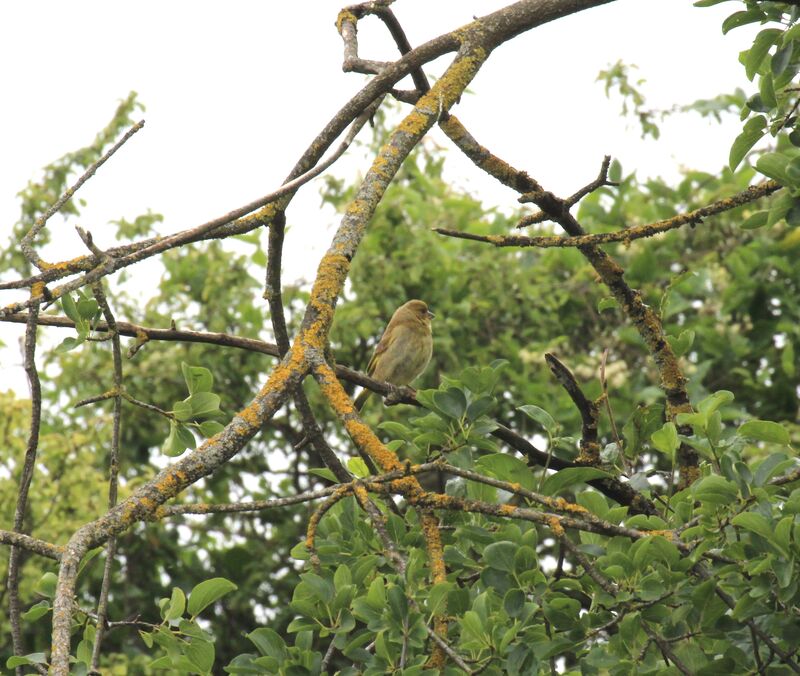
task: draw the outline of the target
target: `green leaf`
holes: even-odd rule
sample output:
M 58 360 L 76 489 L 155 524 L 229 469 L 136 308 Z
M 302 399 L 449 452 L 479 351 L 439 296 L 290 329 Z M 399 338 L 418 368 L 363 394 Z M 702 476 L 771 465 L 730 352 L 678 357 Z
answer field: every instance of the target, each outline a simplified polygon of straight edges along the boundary
M 609 168 L 608 177 L 610 181 L 614 182 L 618 182 L 622 180 L 622 168 L 621 164 L 617 158 L 614 158 L 611 163 Z
M 761 228 L 767 224 L 769 212 L 767 211 L 759 211 L 752 214 L 741 223 L 739 227 L 744 230 L 749 230 Z
M 95 629 L 93 626 L 87 625 L 84 630 L 83 635 L 83 639 L 79 641 L 76 651 L 76 657 L 78 664 L 83 663 L 81 666 L 91 664 L 93 643 L 94 643 Z M 83 676 L 83 671 L 78 669 L 78 673 Z
M 728 505 L 737 500 L 739 491 L 737 485 L 718 475 L 710 475 L 701 480 L 693 486 L 692 491 L 695 497 L 701 504 Z
M 734 400 L 735 396 L 732 392 L 725 390 L 719 390 L 701 400 L 697 406 L 698 411 L 705 416 L 708 416 L 725 404 L 729 403 Z
M 759 32 L 754 41 L 753 45 L 745 56 L 743 61 L 748 79 L 752 80 L 770 49 L 781 36 L 782 31 L 775 28 L 769 28 Z
M 600 300 L 597 305 L 598 312 L 602 312 L 608 309 L 614 309 L 620 306 L 619 302 L 613 297 L 609 296 L 610 297 L 605 297 Z
M 786 166 L 786 173 L 788 178 L 793 186 L 800 184 L 800 156 L 797 156 L 789 161 Z
M 327 480 L 333 483 L 338 483 L 337 478 L 329 468 L 312 468 L 308 470 L 308 473 L 319 477 Z
M 469 421 L 475 421 L 488 411 L 495 403 L 494 397 L 487 395 L 483 395 L 471 402 L 468 406 L 466 412 L 466 416 Z
M 493 453 L 480 457 L 475 464 L 476 470 L 501 480 L 518 483 L 530 490 L 535 486 L 535 479 L 528 465 L 521 459 L 506 453 Z
M 708 416 L 702 413 L 679 413 L 676 417 L 676 423 L 679 425 L 690 425 L 705 430 L 708 423 Z
M 773 526 L 763 515 L 752 512 L 745 512 L 735 516 L 731 521 L 732 524 L 753 532 L 770 541 L 774 541 L 774 531 Z
M 785 71 L 791 60 L 794 44 L 790 42 L 786 45 L 785 41 L 783 46 L 776 50 L 771 61 L 771 69 L 773 76 L 778 77 Z
M 171 598 L 169 604 L 166 609 L 162 614 L 163 619 L 167 621 L 175 620 L 181 617 L 186 607 L 186 598 L 184 592 L 178 587 L 173 588 Z
M 794 228 L 800 226 L 800 200 L 796 199 L 793 199 L 792 205 L 786 214 L 785 218 L 788 225 Z M 800 182 L 800 168 L 798 168 L 797 177 Z M 790 169 L 793 167 L 790 163 Z M 794 180 L 794 173 L 793 176 L 793 181 Z
M 265 665 L 262 667 L 257 664 L 254 655 L 250 653 L 245 653 L 236 656 L 232 660 L 224 669 L 226 674 L 257 676 L 261 676 L 265 673 L 275 673 L 279 666 L 273 661 L 269 666 Z M 271 659 L 262 657 L 257 659 Z
M 667 422 L 658 430 L 651 435 L 651 440 L 656 449 L 657 449 L 671 458 L 673 457 L 680 444 L 676 427 L 673 422 Z
M 76 323 L 81 323 L 82 319 L 75 302 L 69 293 L 65 293 L 59 300 L 62 308 L 64 312 L 70 319 Z
M 188 391 L 192 394 L 203 392 L 210 392 L 213 385 L 213 377 L 211 373 L 207 368 L 190 365 L 181 361 L 181 367 Z
M 48 572 L 43 574 L 36 585 L 35 590 L 36 593 L 47 598 L 54 598 L 58 578 L 56 574 L 52 572 Z
M 172 658 L 168 654 L 151 662 L 148 666 L 152 669 L 163 669 L 168 670 L 176 666 L 173 662 Z M 191 673 L 194 669 L 192 664 L 190 668 L 187 673 Z
M 152 648 L 154 644 L 153 638 L 152 634 L 148 632 L 144 632 L 140 630 L 139 634 L 142 640 L 148 648 Z
M 505 595 L 503 601 L 503 607 L 507 614 L 512 618 L 519 618 L 523 613 L 525 601 L 525 594 L 519 589 L 510 589 Z
M 473 610 L 469 610 L 462 617 L 461 622 L 462 640 L 475 641 L 481 643 L 485 643 L 485 631 L 480 617 L 477 612 Z
M 381 609 L 384 607 L 386 600 L 386 594 L 384 581 L 382 577 L 378 576 L 370 583 L 366 598 L 367 602 L 375 609 Z
M 338 566 L 334 575 L 334 587 L 337 592 L 346 587 L 350 586 L 352 583 L 352 574 L 349 567 L 345 563 Z
M 194 638 L 191 641 L 186 648 L 186 656 L 191 662 L 197 666 L 202 673 L 210 673 L 214 663 L 215 653 L 214 643 Z
M 99 306 L 97 302 L 94 298 L 86 298 L 80 297 L 77 303 L 77 310 L 82 320 L 90 320 L 99 312 Z
M 527 572 L 536 569 L 538 562 L 536 552 L 533 548 L 527 545 L 518 546 L 514 556 L 514 569 L 518 574 Z
M 196 440 L 190 429 L 183 425 L 179 424 L 177 427 L 177 436 L 180 442 L 184 448 L 189 448 L 194 449 L 196 445 Z
M 431 615 L 446 611 L 446 604 L 449 593 L 454 589 L 455 585 L 451 582 L 440 582 L 431 587 L 428 594 L 426 603 L 428 611 Z
M 195 586 L 189 595 L 188 608 L 189 614 L 194 618 L 208 606 L 226 594 L 237 589 L 236 585 L 230 581 L 221 577 L 217 577 L 202 582 Z
M 377 428 L 384 430 L 392 437 L 398 439 L 402 439 L 409 442 L 413 436 L 413 432 L 406 425 L 393 421 L 387 421 L 379 424 Z
M 694 342 L 695 334 L 694 330 L 685 330 L 680 333 L 678 337 L 671 336 L 667 336 L 667 339 L 675 354 L 678 357 L 682 356 L 688 352 Z
M 363 478 L 370 475 L 369 469 L 362 458 L 355 456 L 348 459 L 347 466 L 348 470 L 355 476 L 359 478 Z
M 186 401 L 191 406 L 192 418 L 199 418 L 219 413 L 220 397 L 212 392 L 197 392 L 189 397 Z
M 734 141 L 731 147 L 729 157 L 729 165 L 731 170 L 735 170 L 749 151 L 766 133 L 767 121 L 765 115 L 758 115 L 748 120 L 742 131 Z
M 784 31 L 782 39 L 782 44 L 787 45 L 791 42 L 795 41 L 800 40 L 800 24 L 796 23 Z
M 271 657 L 277 661 L 280 666 L 288 657 L 285 640 L 273 630 L 262 626 L 245 636 L 254 644 L 261 655 Z
M 178 426 L 176 422 L 171 420 L 170 423 L 170 430 L 168 436 L 162 445 L 161 452 L 165 455 L 172 457 L 178 456 L 185 451 L 187 447 L 181 440 L 178 434 Z
M 178 625 L 179 631 L 184 634 L 184 636 L 196 638 L 206 641 L 213 641 L 213 636 L 204 630 L 194 621 L 185 619 L 181 619 Z
M 459 420 L 463 417 L 467 407 L 467 400 L 462 390 L 452 387 L 444 391 L 437 391 L 433 393 L 433 401 L 438 410 L 450 417 Z
M 753 485 L 758 486 L 763 486 L 775 475 L 794 465 L 794 460 L 790 459 L 783 453 L 777 453 L 769 456 L 759 463 L 756 469 L 753 479 Z
M 178 421 L 184 422 L 190 420 L 192 417 L 192 407 L 188 400 L 174 402 L 172 409 L 173 414 Z
M 223 424 L 217 421 L 208 420 L 200 423 L 199 428 L 201 433 L 204 437 L 209 438 L 223 431 L 225 427 Z
M 563 469 L 548 477 L 543 484 L 542 491 L 544 494 L 553 496 L 570 486 L 581 483 L 584 483 L 594 479 L 611 477 L 608 473 L 602 470 L 591 467 L 575 467 Z
M 86 334 L 80 335 L 79 333 L 78 337 L 65 337 L 60 344 L 55 349 L 56 354 L 63 354 L 70 351 L 85 342 L 86 338 Z
M 760 77 L 759 86 L 759 92 L 764 105 L 771 109 L 777 106 L 774 88 L 773 78 L 771 73 L 766 73 Z
M 558 425 L 549 413 L 543 409 L 535 405 L 524 405 L 517 408 L 538 423 L 552 436 L 554 436 L 558 429 Z
M 746 11 L 739 11 L 732 14 L 723 21 L 722 28 L 723 35 L 735 28 L 761 20 L 764 16 L 762 11 L 758 9 L 750 9 Z M 707 5 L 697 5 L 700 6 L 709 6 Z
M 20 666 L 25 666 L 35 664 L 46 664 L 46 658 L 45 653 L 31 653 L 24 656 L 10 656 L 6 662 L 6 667 L 10 669 Z
M 26 612 L 22 613 L 21 618 L 29 622 L 34 622 L 49 612 L 51 608 L 50 604 L 47 600 L 42 600 L 29 608 Z
M 757 170 L 768 177 L 776 180 L 783 185 L 792 185 L 786 170 L 789 160 L 785 154 L 776 152 L 764 153 L 759 157 L 756 163 Z
M 290 551 L 290 555 L 293 559 L 300 560 L 308 560 L 310 557 L 308 549 L 305 542 L 298 542 Z
M 787 340 L 787 341 L 781 353 L 781 368 L 788 377 L 793 378 L 796 372 L 795 361 L 795 352 L 794 345 L 792 340 Z
M 770 227 L 785 218 L 794 205 L 795 200 L 789 192 L 784 191 L 773 200 L 768 211 L 767 226 Z
M 786 445 L 790 443 L 790 437 L 788 432 L 783 426 L 776 422 L 759 420 L 754 420 L 743 423 L 738 429 L 738 433 L 743 436 L 761 441 Z
M 333 600 L 335 592 L 333 585 L 331 581 L 312 572 L 308 572 L 301 575 L 301 578 L 307 587 L 303 592 L 306 598 L 310 596 L 328 604 Z
M 509 541 L 500 541 L 488 545 L 483 551 L 482 557 L 486 564 L 491 567 L 501 571 L 510 572 L 514 572 L 514 558 L 518 545 Z

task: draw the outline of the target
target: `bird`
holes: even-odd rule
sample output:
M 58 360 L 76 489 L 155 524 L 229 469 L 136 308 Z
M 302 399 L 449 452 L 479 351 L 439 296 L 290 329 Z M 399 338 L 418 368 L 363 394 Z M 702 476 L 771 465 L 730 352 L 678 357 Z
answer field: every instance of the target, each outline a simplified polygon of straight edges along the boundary
M 415 299 L 407 302 L 397 309 L 388 323 L 369 363 L 367 371 L 368 375 L 376 379 L 400 386 L 407 385 L 416 379 L 426 368 L 431 358 L 433 344 L 431 326 L 431 319 L 435 316 L 424 301 Z M 355 408 L 360 411 L 372 392 L 365 388 L 355 400 Z

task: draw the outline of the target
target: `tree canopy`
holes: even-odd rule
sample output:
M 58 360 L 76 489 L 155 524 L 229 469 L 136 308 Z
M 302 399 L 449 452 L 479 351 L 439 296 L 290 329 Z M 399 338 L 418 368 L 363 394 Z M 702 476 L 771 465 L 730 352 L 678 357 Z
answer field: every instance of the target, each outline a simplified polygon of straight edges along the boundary
M 603 3 L 523 0 L 419 46 L 411 46 L 388 3 L 367 3 L 342 9 L 337 21 L 348 71 L 371 75 L 366 85 L 325 126 L 277 191 L 204 224 L 163 237 L 157 212 L 113 223 L 119 243 L 109 247 L 79 228 L 87 253 L 73 260 L 45 261 L 40 254 L 52 215 L 79 216 L 76 190 L 142 129 L 136 94 L 126 97 L 93 143 L 54 161 L 20 193 L 21 215 L 0 260 L 0 292 L 17 295 L 0 310 L 0 321 L 25 324 L 24 356 L 31 397 L 2 392 L 4 454 L 0 479 L 3 659 L 16 673 L 447 674 L 799 673 L 800 466 L 796 457 L 798 407 L 800 134 L 797 130 L 800 11 L 794 4 L 744 0 L 723 24 L 723 32 L 752 23 L 764 24 L 741 60 L 754 92 L 725 92 L 663 114 L 741 115 L 742 129 L 717 174 L 686 169 L 677 184 L 646 178 L 608 156 L 566 196 L 503 159 L 503 148 L 485 148 L 453 113 L 470 102 L 466 87 L 496 47 L 537 26 Z M 341 216 L 311 285 L 282 278 L 283 240 L 292 223 L 292 199 L 317 199 L 303 187 L 349 148 L 367 154 L 372 164 L 364 176 L 327 176 L 321 199 Z M 364 371 L 394 308 L 417 297 L 435 312 L 433 361 L 411 389 L 373 380 Z M 444 176 L 447 159 L 458 152 L 508 189 L 508 208 L 492 208 Z M 599 76 L 622 94 L 646 135 L 658 136 L 659 112 L 650 110 L 621 62 Z M 395 62 L 375 62 L 358 53 L 357 23 L 367 15 L 379 18 L 400 54 Z M 135 279 L 151 258 L 162 266 L 152 295 L 143 298 Z M 431 85 L 422 67 L 444 53 L 455 56 Z M 351 400 L 361 386 L 379 393 L 358 413 Z M 414 89 L 396 89 L 407 74 Z

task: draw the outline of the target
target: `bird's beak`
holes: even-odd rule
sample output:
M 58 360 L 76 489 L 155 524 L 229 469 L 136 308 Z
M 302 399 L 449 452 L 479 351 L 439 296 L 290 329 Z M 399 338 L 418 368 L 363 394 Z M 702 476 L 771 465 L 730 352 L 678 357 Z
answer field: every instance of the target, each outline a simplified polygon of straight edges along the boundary
M 427 313 L 428 320 L 429 319 L 433 319 L 435 316 L 436 315 L 432 312 L 428 310 Z

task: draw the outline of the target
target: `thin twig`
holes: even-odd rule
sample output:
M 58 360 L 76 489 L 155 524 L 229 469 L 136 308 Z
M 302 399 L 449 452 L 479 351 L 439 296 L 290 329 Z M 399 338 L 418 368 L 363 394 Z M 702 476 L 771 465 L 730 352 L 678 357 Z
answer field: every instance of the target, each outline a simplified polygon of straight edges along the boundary
M 320 665 L 320 673 L 328 673 L 328 667 L 329 663 L 333 656 L 335 648 L 334 641 L 336 637 L 335 634 L 331 639 L 328 647 Z
M 568 550 L 589 576 L 593 580 L 609 595 L 613 597 L 618 593 L 618 588 L 616 584 L 607 578 L 597 569 L 571 540 L 562 528 L 555 532 L 564 547 Z
M 548 353 L 543 356 L 551 371 L 570 397 L 578 410 L 582 421 L 582 434 L 580 442 L 580 454 L 578 459 L 581 464 L 600 465 L 598 434 L 598 407 L 596 403 L 585 396 L 571 371 L 559 360 L 552 354 Z
M 601 356 L 600 373 L 600 381 L 603 394 L 603 399 L 614 439 L 621 457 L 629 472 L 627 459 L 624 453 L 623 444 L 622 440 L 618 432 L 610 401 L 608 389 L 608 382 L 606 378 L 606 365 L 609 352 L 609 348 L 605 348 Z
M 19 485 L 13 525 L 14 532 L 22 534 L 25 529 L 25 520 L 29 492 L 33 477 L 38 448 L 41 420 L 41 387 L 35 360 L 36 341 L 39 309 L 37 304 L 30 309 L 26 327 L 24 347 L 24 368 L 27 376 L 31 398 L 31 419 L 27 444 L 19 480 Z M 20 572 L 23 562 L 23 550 L 12 544 L 9 558 L 7 584 L 9 599 L 9 615 L 13 653 L 16 657 L 25 654 L 20 622 L 21 610 L 19 591 Z M 16 667 L 16 673 L 21 676 L 23 672 L 22 667 Z
M 681 673 L 687 676 L 692 676 L 693 672 L 677 657 L 668 642 L 651 629 L 646 621 L 642 621 L 641 625 L 643 629 L 648 636 L 658 647 L 667 665 L 671 662 Z
M 605 156 L 601 165 L 600 171 L 596 179 L 580 189 L 564 201 L 570 208 L 585 196 L 604 186 L 618 186 L 619 183 L 608 180 L 608 171 L 611 159 L 611 156 Z M 520 228 L 535 224 L 549 219 L 548 213 L 544 211 L 539 212 L 523 217 L 516 227 Z
M 47 267 L 32 247 L 33 240 L 44 227 L 49 218 L 59 211 L 64 205 L 88 179 L 92 177 L 99 168 L 137 132 L 144 126 L 145 122 L 141 120 L 130 128 L 117 143 L 112 146 L 104 155 L 90 166 L 83 175 L 52 204 L 36 221 L 20 242 L 20 248 L 27 259 L 40 270 Z
M 111 447 L 109 457 L 109 475 L 108 506 L 110 510 L 117 504 L 122 402 L 121 392 L 123 379 L 121 347 L 115 319 L 102 287 L 99 282 L 93 286 L 93 293 L 108 325 L 111 336 L 114 387 L 116 394 L 114 398 Z M 96 631 L 92 654 L 90 672 L 99 674 L 99 665 L 102 643 L 107 627 L 108 603 L 111 580 L 111 575 L 116 549 L 116 537 L 110 537 L 106 546 L 106 557 L 97 609 Z

